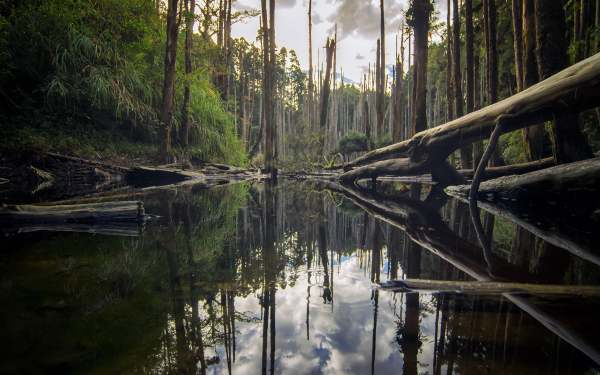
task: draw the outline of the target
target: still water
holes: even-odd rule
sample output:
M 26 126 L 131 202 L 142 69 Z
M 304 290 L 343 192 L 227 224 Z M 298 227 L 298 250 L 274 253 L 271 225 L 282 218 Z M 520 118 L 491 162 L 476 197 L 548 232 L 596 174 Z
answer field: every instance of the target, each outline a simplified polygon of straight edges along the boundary
M 402 278 L 468 280 L 489 277 L 491 265 L 485 262 L 468 218 L 468 207 L 426 187 L 397 185 L 386 188 L 389 197 L 364 192 L 353 195 L 336 188 L 283 180 L 276 187 L 259 184 L 237 184 L 208 189 L 190 187 L 156 192 L 143 196 L 146 212 L 157 216 L 139 234 L 135 228 L 99 234 L 47 231 L 5 235 L 0 241 L 0 373 L 172 373 L 247 374 L 272 373 L 309 374 L 329 373 L 394 374 L 599 374 L 598 299 L 516 295 L 468 295 L 453 293 L 393 293 L 374 288 L 377 282 Z M 494 278 L 554 284 L 597 285 L 600 281 L 597 265 L 546 243 L 501 218 L 485 214 L 487 233 L 493 238 Z

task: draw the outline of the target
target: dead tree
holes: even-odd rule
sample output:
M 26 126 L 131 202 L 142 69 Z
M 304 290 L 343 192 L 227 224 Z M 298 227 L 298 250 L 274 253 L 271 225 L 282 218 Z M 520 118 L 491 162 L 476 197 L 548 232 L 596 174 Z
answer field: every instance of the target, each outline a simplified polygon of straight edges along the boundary
M 461 67 L 461 52 L 460 29 L 460 18 L 458 0 L 453 0 L 453 60 L 453 71 L 452 71 L 454 91 L 455 109 L 455 113 L 456 117 L 462 117 L 464 113 L 463 102 L 462 80 Z M 470 145 L 469 145 L 460 149 L 461 168 L 471 168 L 471 155 L 472 151 Z
M 524 0 L 522 12 L 523 30 L 523 88 L 527 88 L 533 85 L 539 81 L 539 76 L 537 66 L 537 62 L 535 54 L 536 46 L 535 23 L 534 4 L 534 0 Z M 523 135 L 525 141 L 527 154 L 529 161 L 537 160 L 545 157 L 544 152 L 544 142 L 545 130 L 543 126 L 539 124 L 531 127 L 524 128 Z
M 167 14 L 167 29 L 166 50 L 164 64 L 164 77 L 162 95 L 161 120 L 162 128 L 160 154 L 161 159 L 166 162 L 170 162 L 172 152 L 171 149 L 171 130 L 173 110 L 176 68 L 177 42 L 178 33 L 179 29 L 177 20 L 178 0 L 169 0 Z
M 309 60 L 308 83 L 308 107 L 307 111 L 308 115 L 308 125 L 311 130 L 313 126 L 314 98 L 314 83 L 313 79 L 314 74 L 313 70 L 312 39 L 312 0 L 309 0 L 308 7 L 308 26 Z
M 546 1 L 534 0 L 535 7 L 536 41 L 537 46 L 536 52 L 538 71 L 540 79 L 545 79 L 567 66 L 568 59 L 567 55 L 568 45 L 566 38 L 566 29 L 565 14 L 562 1 Z M 556 118 L 554 122 L 554 131 L 552 135 L 555 156 L 557 163 L 566 163 L 591 158 L 593 154 L 588 143 L 579 126 L 579 119 L 577 114 L 568 114 L 568 115 Z
M 428 50 L 428 43 L 430 23 L 430 17 L 433 7 L 430 0 L 414 0 L 412 4 L 413 16 L 411 24 L 414 30 L 415 64 L 414 70 L 415 74 L 414 91 L 414 103 L 415 103 L 412 121 L 412 128 L 413 134 L 423 131 L 427 129 L 426 106 L 427 74 Z
M 191 52 L 193 45 L 193 35 L 194 15 L 196 4 L 195 0 L 185 0 L 186 22 L 185 51 L 185 72 L 188 77 L 186 79 L 184 83 L 184 98 L 182 106 L 182 118 L 180 142 L 183 147 L 187 147 L 189 142 L 189 134 L 190 126 L 189 109 L 191 97 L 190 76 L 192 72 L 192 61 Z
M 325 131 L 327 127 L 327 121 L 328 109 L 330 93 L 331 88 L 330 87 L 331 75 L 333 59 L 333 53 L 335 49 L 335 40 L 328 38 L 325 48 L 326 50 L 326 68 L 324 81 L 321 93 L 320 106 L 320 128 L 322 132 L 323 136 Z M 323 146 L 324 141 L 325 140 L 321 141 Z M 320 148 L 323 150 L 323 147 Z

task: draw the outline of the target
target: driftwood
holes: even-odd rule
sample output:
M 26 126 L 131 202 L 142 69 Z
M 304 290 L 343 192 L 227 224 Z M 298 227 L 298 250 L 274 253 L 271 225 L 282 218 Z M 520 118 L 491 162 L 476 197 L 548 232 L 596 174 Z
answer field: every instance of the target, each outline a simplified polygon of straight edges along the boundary
M 435 165 L 445 160 L 450 153 L 473 142 L 488 138 L 498 121 L 504 119 L 503 132 L 508 132 L 534 125 L 567 113 L 576 113 L 600 105 L 600 54 L 596 54 L 513 96 L 440 126 L 423 131 L 408 140 L 374 150 L 342 166 L 335 166 L 334 169 L 343 168 L 347 171 L 353 168 L 387 159 L 402 157 L 409 157 L 412 162 L 400 164 L 419 165 Z M 390 170 L 383 170 L 380 175 L 386 174 Z
M 506 293 L 515 294 L 529 294 L 542 295 L 575 296 L 596 297 L 600 296 L 600 286 L 558 285 L 529 284 L 523 283 L 498 282 L 490 281 L 485 282 L 475 281 L 449 281 L 413 279 L 407 279 L 403 280 L 391 280 L 380 284 L 378 287 L 383 290 L 398 292 L 444 292 L 478 294 L 502 294 Z
M 139 201 L 119 201 L 114 202 L 86 204 L 46 206 L 36 205 L 11 205 L 0 208 L 0 222 L 6 224 L 37 224 L 94 223 L 143 222 L 146 218 L 144 210 L 143 203 Z

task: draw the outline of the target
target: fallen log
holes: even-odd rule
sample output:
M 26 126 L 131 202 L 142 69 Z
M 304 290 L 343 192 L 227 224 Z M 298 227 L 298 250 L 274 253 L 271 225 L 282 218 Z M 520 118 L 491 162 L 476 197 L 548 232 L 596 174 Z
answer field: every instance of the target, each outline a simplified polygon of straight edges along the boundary
M 403 280 L 389 280 L 378 285 L 379 289 L 396 292 L 444 292 L 474 294 L 502 294 L 506 293 L 515 294 L 573 296 L 596 297 L 600 296 L 600 286 L 560 285 L 529 284 L 525 283 L 500 282 L 490 281 L 469 281 L 407 279 Z
M 597 250 L 598 236 L 596 230 L 598 223 L 597 211 L 600 206 L 600 195 L 598 191 L 600 184 L 600 157 L 578 162 L 565 164 L 519 176 L 502 177 L 481 183 L 477 194 L 478 206 L 495 215 L 505 218 L 551 244 L 568 251 L 576 256 L 600 266 L 600 256 Z M 468 203 L 471 186 L 467 185 L 446 187 L 446 193 Z
M 367 178 L 374 179 L 380 176 L 390 176 L 394 177 L 411 176 L 417 176 L 425 174 L 430 170 L 433 180 L 441 183 L 445 186 L 454 184 L 454 185 L 466 182 L 464 178 L 452 167 L 445 161 L 432 165 L 428 161 L 420 162 L 414 162 L 409 158 L 401 158 L 377 162 L 353 169 L 344 173 L 339 177 L 341 182 L 348 184 Z
M 104 171 L 107 171 L 115 173 L 126 174 L 129 170 L 129 168 L 112 164 L 90 160 L 76 157 L 58 154 L 57 153 L 47 152 L 46 154 L 47 156 L 64 162 L 68 162 L 76 164 L 80 164 L 87 167 L 94 167 Z
M 8 236 L 42 231 L 53 232 L 87 233 L 114 236 L 137 237 L 143 232 L 144 224 L 139 222 L 117 222 L 115 223 L 91 223 L 87 224 L 83 223 L 58 223 L 36 224 L 18 224 L 15 226 L 2 226 L 1 232 Z
M 541 203 L 553 202 L 556 206 L 560 201 L 566 206 L 578 202 L 584 202 L 588 204 L 600 203 L 598 191 L 600 187 L 600 157 L 557 166 L 516 176 L 508 176 L 490 180 L 481 183 L 477 194 L 478 200 L 499 201 L 508 206 L 517 205 L 521 207 L 525 206 L 536 207 Z M 459 185 L 446 188 L 446 192 L 450 195 L 468 199 L 470 185 Z
M 433 213 L 421 204 L 423 202 L 407 201 L 401 203 L 397 200 L 381 203 L 381 199 L 370 199 L 360 192 L 336 184 L 326 183 L 326 187 L 335 191 L 342 192 L 356 204 L 372 215 L 406 232 L 411 240 L 424 248 L 440 257 L 478 281 L 523 281 L 527 282 L 528 276 L 514 274 L 507 280 L 497 275 L 490 275 L 489 270 L 481 254 L 481 248 L 454 235 L 454 239 L 449 236 L 453 233 L 445 226 L 440 226 L 441 218 L 434 216 L 428 216 Z M 569 314 L 561 314 L 548 305 L 547 301 L 539 301 L 531 296 L 525 296 L 508 293 L 501 294 L 521 309 L 526 312 L 549 330 L 585 354 L 600 365 L 600 351 L 596 340 L 597 334 L 592 327 L 578 325 Z M 419 225 L 420 218 L 425 219 L 428 225 Z M 438 224 L 431 225 L 433 217 Z M 479 253 L 473 253 L 472 249 L 479 249 Z M 416 223 L 410 224 L 414 219 L 418 219 Z M 454 250 L 454 245 L 461 248 Z M 395 201 L 396 207 L 391 209 Z M 436 233 L 440 230 L 445 233 Z M 506 277 L 509 274 L 502 272 Z
M 360 179 L 376 177 L 381 175 L 390 176 L 400 176 L 425 174 L 428 170 L 428 164 L 424 163 L 414 163 L 408 158 L 400 158 L 390 160 L 380 161 L 351 170 L 341 175 L 340 178 L 341 182 L 349 183 Z
M 495 256 L 490 259 L 494 262 L 492 270 L 484 257 L 480 246 L 456 235 L 442 219 L 434 207 L 423 202 L 408 198 L 396 197 L 392 200 L 375 194 L 333 183 L 322 182 L 326 188 L 343 194 L 359 207 L 371 215 L 405 232 L 413 242 L 443 259 L 468 275 L 479 280 L 489 280 L 493 277 L 497 280 L 515 280 L 521 282 L 532 282 L 532 276 L 523 272 L 518 268 Z
M 492 132 L 499 118 L 506 115 L 511 119 L 505 126 L 504 132 L 509 132 L 549 120 L 566 113 L 577 113 L 600 105 L 600 53 L 569 67 L 528 89 L 501 101 L 442 125 L 419 133 L 407 140 L 371 151 L 343 165 L 334 166 L 328 169 L 348 169 L 387 159 L 408 156 L 414 160 L 423 160 L 427 159 L 435 161 L 444 160 L 450 153 L 475 141 L 487 139 Z
M 26 224 L 88 223 L 110 223 L 133 222 L 143 222 L 146 218 L 142 201 L 118 201 L 114 202 L 85 204 L 48 206 L 36 205 L 9 205 L 0 208 L 0 223 L 7 225 Z
M 554 158 L 546 158 L 541 160 L 531 162 L 495 167 L 486 167 L 485 172 L 484 179 L 491 179 L 506 176 L 515 175 L 519 175 L 551 167 L 556 165 Z M 472 179 L 476 171 L 469 169 L 458 170 L 459 174 L 468 179 Z

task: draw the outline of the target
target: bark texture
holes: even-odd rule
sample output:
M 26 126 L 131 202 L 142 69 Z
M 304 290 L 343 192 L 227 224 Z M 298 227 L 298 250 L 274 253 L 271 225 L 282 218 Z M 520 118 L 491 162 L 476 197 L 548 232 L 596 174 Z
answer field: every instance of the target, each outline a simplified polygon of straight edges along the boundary
M 173 109 L 176 68 L 177 40 L 178 36 L 177 14 L 178 4 L 178 0 L 168 0 L 167 21 L 167 28 L 166 49 L 164 65 L 164 77 L 162 95 L 161 117 L 162 129 L 160 156 L 163 161 L 170 162 L 172 157 L 171 144 L 171 133 Z

